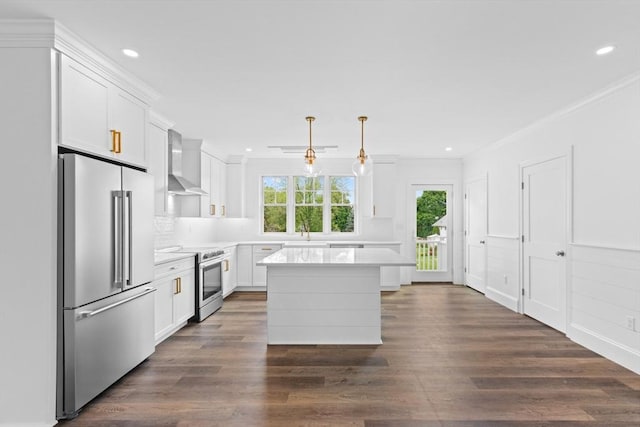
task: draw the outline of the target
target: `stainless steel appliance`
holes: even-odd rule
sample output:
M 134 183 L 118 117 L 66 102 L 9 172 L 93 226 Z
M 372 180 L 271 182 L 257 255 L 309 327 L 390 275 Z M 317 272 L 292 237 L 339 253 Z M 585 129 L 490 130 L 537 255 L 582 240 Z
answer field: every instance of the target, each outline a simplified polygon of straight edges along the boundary
M 196 283 L 195 320 L 200 322 L 222 307 L 223 301 L 222 278 L 222 262 L 230 255 L 222 249 L 213 247 L 186 247 L 181 249 L 182 252 L 193 252 L 197 254 L 196 259 Z
M 207 192 L 182 176 L 182 135 L 172 129 L 168 129 L 168 186 L 167 188 L 169 193 L 183 195 L 192 195 L 194 194 L 207 195 Z
M 154 182 L 153 177 L 143 172 L 76 154 L 61 154 L 59 162 L 59 205 L 58 330 L 57 418 L 74 418 L 83 406 L 154 352 L 154 289 L 149 285 L 153 278 L 153 208 Z

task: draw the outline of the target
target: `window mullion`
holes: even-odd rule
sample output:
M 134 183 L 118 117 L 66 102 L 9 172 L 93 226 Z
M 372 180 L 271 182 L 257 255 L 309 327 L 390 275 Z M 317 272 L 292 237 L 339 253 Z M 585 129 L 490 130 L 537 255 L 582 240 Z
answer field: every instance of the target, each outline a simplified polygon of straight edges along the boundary
M 291 175 L 287 177 L 288 182 L 287 191 L 287 228 L 287 234 L 295 233 L 295 196 L 294 179 Z
M 331 217 L 330 219 L 331 211 L 331 189 L 330 176 L 324 176 L 324 185 L 323 208 L 323 233 L 327 234 L 331 232 Z

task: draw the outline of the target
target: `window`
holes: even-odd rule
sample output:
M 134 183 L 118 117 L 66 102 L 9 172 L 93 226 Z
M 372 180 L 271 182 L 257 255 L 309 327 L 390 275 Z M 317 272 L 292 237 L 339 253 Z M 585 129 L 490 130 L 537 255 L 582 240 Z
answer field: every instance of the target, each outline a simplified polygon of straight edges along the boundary
M 286 232 L 287 228 L 287 205 L 288 177 L 262 177 L 263 208 L 263 232 Z
M 324 177 L 315 177 L 311 178 L 305 177 L 294 177 L 295 187 L 295 231 L 306 232 L 323 232 L 323 211 L 324 189 Z
M 355 177 L 330 177 L 331 189 L 331 232 L 354 232 L 354 217 L 355 183 Z
M 313 177 L 295 176 L 291 177 L 281 176 L 264 176 L 262 180 L 262 190 L 263 232 L 268 233 L 287 233 L 291 234 L 300 232 L 321 233 L 352 233 L 356 230 L 355 221 L 355 191 L 356 181 L 354 176 L 327 176 Z

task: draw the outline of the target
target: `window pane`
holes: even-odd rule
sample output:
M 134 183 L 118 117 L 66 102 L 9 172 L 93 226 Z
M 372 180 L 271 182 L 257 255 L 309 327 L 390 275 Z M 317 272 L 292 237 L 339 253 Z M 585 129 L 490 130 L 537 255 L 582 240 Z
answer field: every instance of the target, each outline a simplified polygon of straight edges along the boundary
M 265 176 L 263 179 L 263 188 L 269 188 L 278 191 L 286 191 L 287 185 L 287 177 L 276 177 Z
M 312 204 L 313 202 L 313 193 L 309 192 L 305 192 L 304 195 L 304 199 L 303 203 L 306 204 Z
M 332 191 L 331 194 L 331 203 L 334 204 L 345 204 L 343 196 L 343 193 L 336 191 Z
M 322 232 L 323 222 L 322 216 L 323 210 L 322 206 L 296 206 L 295 214 L 296 216 L 295 226 L 297 231 Z
M 286 232 L 286 206 L 264 206 L 264 232 Z
M 304 190 L 306 186 L 306 183 L 308 178 L 304 177 L 295 177 L 295 189 L 298 190 Z
M 263 232 L 286 232 L 286 212 L 288 177 L 262 177 L 263 201 Z
M 263 199 L 265 204 L 272 204 L 279 203 L 286 204 L 287 184 L 287 177 L 263 177 Z
M 434 270 L 435 271 L 443 271 L 447 269 L 447 261 L 446 257 L 447 249 L 447 192 L 439 190 L 417 190 L 416 196 L 416 269 L 424 271 Z
M 331 231 L 336 232 L 354 232 L 354 214 L 352 206 L 333 206 L 331 209 Z
M 338 203 L 349 204 L 354 203 L 355 197 L 355 177 L 331 177 L 332 203 Z M 338 197 L 338 193 L 342 193 L 342 197 Z
M 314 203 L 318 204 L 322 204 L 323 202 L 323 192 L 321 191 L 316 191 L 315 194 L 315 198 Z
M 274 203 L 282 204 L 286 204 L 287 200 L 287 195 L 286 188 L 285 190 L 279 191 L 276 192 L 276 202 Z
M 265 188 L 264 191 L 264 203 L 267 204 L 274 204 L 276 200 L 276 193 L 274 189 L 270 188 Z

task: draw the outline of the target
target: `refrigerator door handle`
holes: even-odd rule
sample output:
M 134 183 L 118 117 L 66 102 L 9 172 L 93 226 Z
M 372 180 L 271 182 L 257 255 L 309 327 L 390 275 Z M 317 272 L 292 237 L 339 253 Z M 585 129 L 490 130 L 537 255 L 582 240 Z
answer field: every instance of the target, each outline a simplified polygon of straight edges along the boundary
M 132 224 L 133 212 L 132 191 L 124 191 L 124 197 L 127 202 L 127 212 L 125 217 L 127 224 L 125 230 L 126 241 L 124 248 L 126 249 L 127 253 L 126 257 L 123 257 L 123 262 L 126 262 L 126 285 L 130 286 L 134 283 L 132 282 L 133 260 L 133 235 Z
M 83 311 L 79 313 L 79 318 L 89 318 L 109 310 L 126 303 L 135 299 L 139 298 L 152 292 L 156 291 L 156 289 L 151 287 L 147 287 L 143 292 L 125 299 L 93 311 Z
M 121 191 L 112 191 L 113 203 L 113 212 L 114 234 L 113 238 L 114 250 L 114 284 L 120 286 L 121 290 L 124 290 L 123 263 L 123 254 L 122 235 L 123 231 L 122 226 L 122 210 L 123 206 L 122 193 Z

